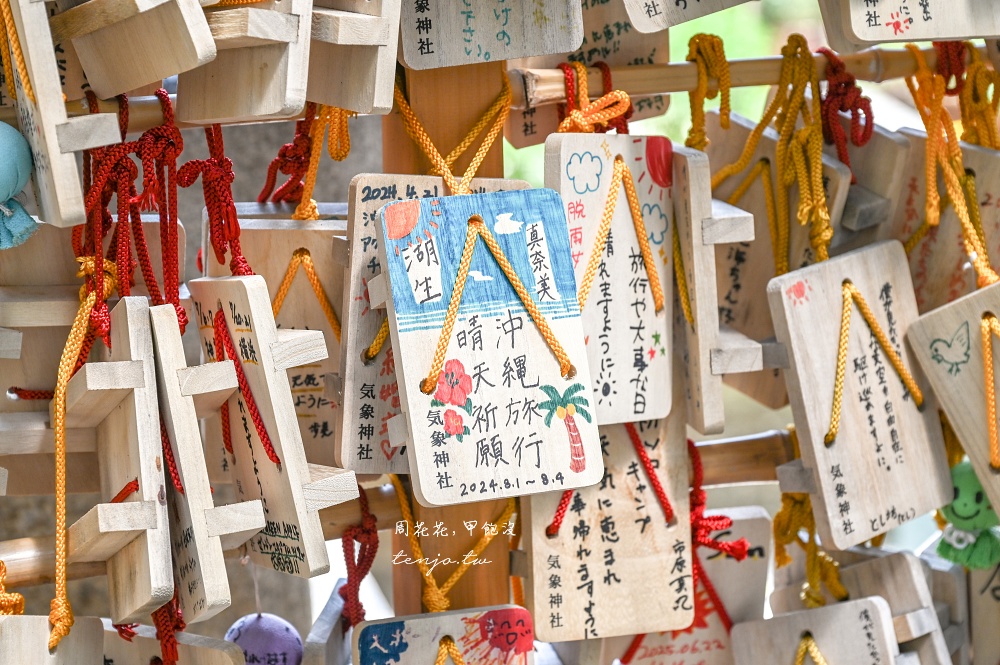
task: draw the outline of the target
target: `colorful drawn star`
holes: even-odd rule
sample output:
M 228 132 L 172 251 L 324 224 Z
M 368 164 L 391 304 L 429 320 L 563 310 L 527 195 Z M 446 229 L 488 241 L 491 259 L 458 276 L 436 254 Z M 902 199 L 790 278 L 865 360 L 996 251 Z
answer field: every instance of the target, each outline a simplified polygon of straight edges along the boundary
M 656 351 L 656 350 L 652 348 L 651 347 L 648 351 L 651 361 L 654 357 L 655 359 Z
M 660 338 L 661 340 L 661 333 L 655 331 L 652 335 L 653 341 L 655 345 L 659 346 L 661 343 Z

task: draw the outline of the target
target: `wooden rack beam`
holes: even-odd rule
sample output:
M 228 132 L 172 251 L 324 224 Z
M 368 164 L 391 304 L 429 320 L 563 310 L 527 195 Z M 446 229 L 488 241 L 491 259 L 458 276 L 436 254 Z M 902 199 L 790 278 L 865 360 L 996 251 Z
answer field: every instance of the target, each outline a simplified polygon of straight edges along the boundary
M 689 61 L 669 64 L 611 68 L 615 87 L 635 96 L 644 96 L 691 91 L 698 82 L 696 66 Z M 564 74 L 558 69 L 514 69 L 508 71 L 512 89 L 512 109 L 523 109 L 565 102 Z M 849 72 L 862 81 L 879 82 L 906 77 L 915 74 L 915 63 L 908 51 L 876 48 L 841 56 Z M 739 59 L 730 61 L 731 86 L 736 87 L 774 85 L 778 81 L 782 58 L 777 56 L 752 59 Z M 142 96 L 129 99 L 129 133 L 139 133 L 163 123 L 159 100 L 153 96 Z M 588 92 L 593 99 L 602 95 L 601 71 L 591 68 L 588 78 Z M 66 102 L 68 117 L 90 114 L 86 99 Z M 17 126 L 16 112 L 13 107 L 0 107 L 0 121 Z M 115 100 L 100 100 L 100 112 L 116 113 L 119 107 Z M 827 59 L 818 53 L 814 58 L 819 76 L 824 76 Z M 935 49 L 923 49 L 923 53 L 930 67 L 936 67 L 937 56 Z M 178 128 L 189 129 L 201 126 L 178 122 Z M 978 49 L 985 59 L 987 54 L 984 46 Z M 176 105 L 176 95 L 171 95 L 172 100 Z
M 787 430 L 771 430 L 746 437 L 708 441 L 698 443 L 704 467 L 706 486 L 776 481 L 776 467 L 794 459 L 792 446 Z M 48 536 L 0 541 L 0 558 L 7 566 L 6 584 L 11 588 L 33 586 L 52 582 L 54 570 L 54 537 Z M 371 512 L 376 516 L 379 530 L 393 529 L 402 516 L 393 486 L 388 483 L 366 489 Z M 329 540 L 340 538 L 347 527 L 361 522 L 360 503 L 356 500 L 321 510 L 320 516 L 325 538 Z M 68 570 L 69 580 L 105 575 L 104 562 L 70 563 Z

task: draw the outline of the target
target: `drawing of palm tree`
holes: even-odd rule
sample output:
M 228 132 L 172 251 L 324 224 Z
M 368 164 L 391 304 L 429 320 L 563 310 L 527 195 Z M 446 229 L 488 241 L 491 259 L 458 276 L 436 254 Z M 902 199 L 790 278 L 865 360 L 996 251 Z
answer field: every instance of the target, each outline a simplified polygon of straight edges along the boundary
M 576 394 L 586 388 L 581 382 L 570 386 L 562 395 L 555 386 L 545 385 L 539 387 L 550 398 L 536 405 L 536 409 L 548 411 L 543 421 L 546 427 L 551 427 L 553 415 L 563 421 L 570 439 L 570 471 L 577 473 L 584 471 L 586 467 L 585 453 L 580 433 L 575 421 L 575 416 L 579 415 L 589 423 L 593 422 L 592 418 L 586 407 L 590 405 L 586 398 Z

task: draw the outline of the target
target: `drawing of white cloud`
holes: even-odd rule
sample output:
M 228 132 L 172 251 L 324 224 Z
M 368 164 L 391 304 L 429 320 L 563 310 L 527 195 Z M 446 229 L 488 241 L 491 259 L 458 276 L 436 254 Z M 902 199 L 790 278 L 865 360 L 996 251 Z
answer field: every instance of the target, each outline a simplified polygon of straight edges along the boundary
M 588 151 L 586 152 L 572 154 L 566 166 L 566 174 L 572 183 L 576 193 L 581 195 L 598 190 L 603 170 L 603 162 L 599 157 Z
M 494 232 L 499 235 L 519 233 L 524 223 L 512 219 L 512 213 L 503 213 L 496 216 L 497 221 L 494 227 Z
M 469 275 L 475 282 L 482 281 L 493 281 L 493 277 L 488 275 L 483 274 L 481 271 L 475 270 L 470 270 Z

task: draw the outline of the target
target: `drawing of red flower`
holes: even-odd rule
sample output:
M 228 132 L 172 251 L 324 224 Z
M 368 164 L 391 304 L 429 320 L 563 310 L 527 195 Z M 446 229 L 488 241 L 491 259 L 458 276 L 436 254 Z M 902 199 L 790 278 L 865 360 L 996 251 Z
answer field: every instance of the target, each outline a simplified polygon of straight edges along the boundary
M 451 408 L 444 412 L 444 424 L 445 432 L 449 435 L 462 435 L 464 432 L 464 423 L 461 415 Z
M 465 371 L 462 362 L 456 359 L 446 361 L 444 368 L 439 377 L 438 386 L 434 399 L 444 404 L 449 404 L 468 409 L 469 394 L 472 390 L 472 379 Z

